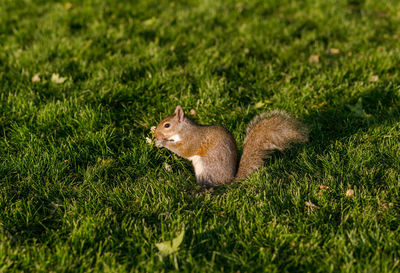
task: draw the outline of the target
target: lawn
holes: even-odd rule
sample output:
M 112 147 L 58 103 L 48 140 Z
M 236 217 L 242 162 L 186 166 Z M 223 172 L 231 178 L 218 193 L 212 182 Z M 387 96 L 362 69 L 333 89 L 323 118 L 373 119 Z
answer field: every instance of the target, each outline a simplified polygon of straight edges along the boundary
M 89 0 L 85 1 L 1 0 L 0 5 L 0 272 L 160 272 L 173 271 L 196 272 L 400 272 L 400 1 L 348 0 L 279 1 L 275 0 L 230 1 L 226 0 L 138 1 Z M 197 186 L 190 162 L 147 143 L 151 128 L 179 105 L 200 124 L 219 124 L 230 130 L 241 148 L 246 126 L 255 115 L 274 109 L 282 109 L 303 121 L 310 128 L 310 142 L 276 154 L 259 170 L 243 182 L 210 191 Z M 162 255 L 156 244 L 176 238 L 183 231 L 183 241 L 172 254 Z

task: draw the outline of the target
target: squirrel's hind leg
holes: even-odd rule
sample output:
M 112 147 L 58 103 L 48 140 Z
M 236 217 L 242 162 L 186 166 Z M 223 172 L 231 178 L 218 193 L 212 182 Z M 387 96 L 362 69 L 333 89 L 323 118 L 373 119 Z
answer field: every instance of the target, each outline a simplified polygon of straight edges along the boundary
M 214 187 L 223 185 L 228 184 L 232 182 L 235 176 L 236 166 L 236 159 L 231 155 L 215 152 L 210 153 L 203 157 L 201 157 L 201 161 L 202 167 L 201 172 L 197 172 L 195 165 L 196 179 L 198 184 L 209 187 Z

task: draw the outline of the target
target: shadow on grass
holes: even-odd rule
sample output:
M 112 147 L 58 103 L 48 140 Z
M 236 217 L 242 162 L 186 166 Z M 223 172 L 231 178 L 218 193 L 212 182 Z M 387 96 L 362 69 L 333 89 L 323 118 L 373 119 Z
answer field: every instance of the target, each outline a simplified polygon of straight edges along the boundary
M 358 132 L 364 132 L 374 127 L 384 124 L 392 124 L 398 122 L 400 118 L 400 98 L 398 92 L 392 88 L 386 88 L 378 86 L 356 96 L 349 101 L 343 101 L 321 109 L 316 109 L 304 118 L 305 123 L 311 127 L 310 141 L 307 145 L 322 151 L 331 143 L 336 140 L 348 137 Z
M 310 141 L 306 144 L 305 149 L 313 153 L 318 154 L 325 153 L 331 144 L 339 140 L 346 139 L 357 133 L 365 133 L 372 128 L 383 125 L 390 126 L 396 123 L 400 120 L 400 97 L 398 91 L 392 86 L 386 87 L 380 86 L 376 86 L 354 97 L 348 101 L 332 102 L 318 109 L 316 108 L 309 112 L 309 114 L 302 117 L 303 122 L 310 128 Z M 292 169 L 290 166 L 294 166 L 297 159 L 296 154 L 301 150 L 303 145 L 295 145 L 288 151 L 283 153 L 275 152 L 273 156 L 265 161 L 272 163 L 283 158 L 288 161 L 288 172 Z M 212 193 L 216 195 L 224 194 L 234 188 L 239 186 L 235 183 L 230 185 L 220 187 Z M 390 165 L 395 163 L 389 158 L 382 158 L 382 162 Z

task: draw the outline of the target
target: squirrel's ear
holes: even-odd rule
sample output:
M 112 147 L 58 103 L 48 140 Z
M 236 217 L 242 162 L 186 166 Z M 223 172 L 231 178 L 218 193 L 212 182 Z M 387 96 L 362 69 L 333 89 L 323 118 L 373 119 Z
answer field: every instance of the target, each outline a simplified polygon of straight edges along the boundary
M 177 115 L 179 123 L 180 122 L 182 122 L 184 117 L 184 113 L 182 107 L 178 105 L 176 108 L 174 113 Z

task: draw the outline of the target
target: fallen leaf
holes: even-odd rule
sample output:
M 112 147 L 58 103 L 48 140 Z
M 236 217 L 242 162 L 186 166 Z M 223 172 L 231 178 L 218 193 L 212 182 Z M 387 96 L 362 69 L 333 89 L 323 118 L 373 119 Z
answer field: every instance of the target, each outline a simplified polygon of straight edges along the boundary
M 113 160 L 112 158 L 104 159 L 100 157 L 98 157 L 97 162 L 102 165 L 107 166 L 112 165 L 110 164 L 114 161 Z
M 195 116 L 196 115 L 196 111 L 193 109 L 190 110 L 190 115 Z
M 329 189 L 329 187 L 325 185 L 319 185 L 319 189 Z
M 306 201 L 305 203 L 307 207 L 309 207 L 313 209 L 316 208 L 316 209 L 320 209 L 321 208 L 317 206 L 310 201 Z
M 164 167 L 168 172 L 172 172 L 172 168 L 171 167 L 167 162 L 164 163 Z
M 245 7 L 245 3 L 241 2 L 239 2 L 235 4 L 236 9 L 237 8 L 241 8 Z
M 324 101 L 318 104 L 319 108 L 320 107 L 324 106 L 328 104 L 326 101 Z
M 346 192 L 346 197 L 350 198 L 354 195 L 355 191 L 352 189 L 348 189 Z
M 39 72 L 40 73 L 36 73 L 31 79 L 32 82 L 39 82 L 40 81 L 40 77 L 39 77 L 41 73 Z
M 60 77 L 59 74 L 54 74 L 53 72 L 51 79 L 52 82 L 54 83 L 61 84 L 65 82 L 67 78 L 65 77 Z
M 388 206 L 386 202 L 384 201 L 382 201 L 378 200 L 378 204 L 383 210 L 387 210 Z
M 255 109 L 261 108 L 265 105 L 264 104 L 262 101 L 260 101 L 256 103 L 254 107 L 257 108 Z
M 148 19 L 143 21 L 143 23 L 142 21 L 143 25 L 147 26 L 154 25 L 157 21 L 158 20 L 154 17 L 152 17 Z
M 165 241 L 160 243 L 157 243 L 155 244 L 159 251 L 162 256 L 166 256 L 171 254 L 179 250 L 179 246 L 180 246 L 183 240 L 185 231 L 184 228 L 177 237 L 169 241 Z
M 65 4 L 65 9 L 68 10 L 72 9 L 73 7 L 72 3 L 68 2 L 66 3 Z
M 379 78 L 380 77 L 376 75 L 372 75 L 369 79 L 370 82 L 378 82 Z
M 350 105 L 347 105 L 351 112 L 357 117 L 366 118 L 371 117 L 371 115 L 366 113 L 363 109 L 362 102 L 362 98 L 359 98 L 357 102 L 354 106 Z
M 283 77 L 285 82 L 289 83 L 292 77 L 291 75 L 283 72 L 281 72 L 281 74 Z
M 387 18 L 388 16 L 388 12 L 384 11 L 377 11 L 377 17 L 380 18 Z
M 317 55 L 311 55 L 309 58 L 309 62 L 314 63 L 319 63 L 319 56 Z
M 150 131 L 153 135 L 156 129 L 156 126 L 152 126 L 150 129 Z
M 330 54 L 335 55 L 340 53 L 340 50 L 336 48 L 330 48 L 329 51 Z
M 321 107 L 322 107 L 328 104 L 326 101 L 324 101 L 322 102 L 311 106 L 314 108 Z

